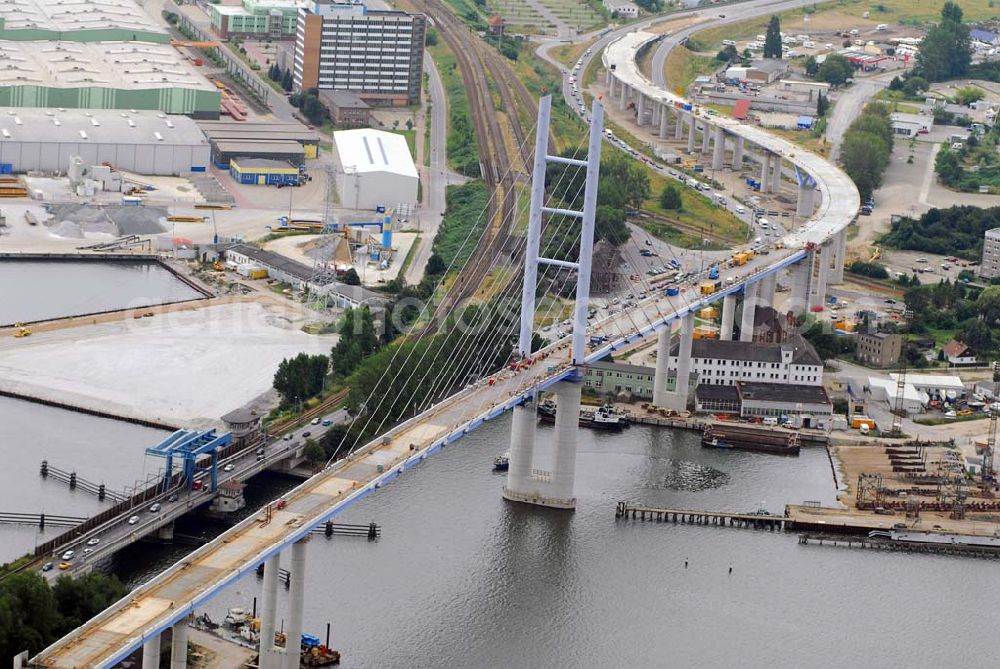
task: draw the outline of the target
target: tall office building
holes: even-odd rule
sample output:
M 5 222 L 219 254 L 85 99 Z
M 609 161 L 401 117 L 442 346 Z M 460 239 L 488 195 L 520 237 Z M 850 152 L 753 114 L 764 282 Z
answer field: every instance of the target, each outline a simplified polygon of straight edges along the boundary
M 369 104 L 375 106 L 401 106 L 419 104 L 422 81 L 422 65 L 426 25 L 426 16 L 398 11 L 369 10 L 363 3 L 325 0 L 300 9 L 297 25 L 293 76 L 296 90 L 313 88 L 352 91 Z
M 984 278 L 989 279 L 1000 277 L 1000 228 L 994 228 L 985 232 L 983 251 L 979 274 Z

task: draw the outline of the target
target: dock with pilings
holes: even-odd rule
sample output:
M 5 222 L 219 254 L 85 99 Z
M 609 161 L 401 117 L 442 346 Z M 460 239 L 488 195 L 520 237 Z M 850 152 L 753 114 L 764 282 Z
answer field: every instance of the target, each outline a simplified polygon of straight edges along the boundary
M 784 531 L 789 520 L 787 517 L 762 513 L 750 513 L 658 508 L 634 505 L 621 500 L 616 507 L 615 516 L 616 520 L 629 519 L 634 520 L 701 525 L 722 526 L 779 531 Z

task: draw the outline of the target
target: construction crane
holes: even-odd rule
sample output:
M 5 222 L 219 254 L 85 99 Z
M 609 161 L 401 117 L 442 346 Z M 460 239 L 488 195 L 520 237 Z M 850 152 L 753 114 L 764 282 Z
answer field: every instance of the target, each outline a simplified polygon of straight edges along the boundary
M 989 413 L 989 426 L 987 443 L 983 453 L 983 459 L 981 473 L 981 479 L 985 482 L 991 482 L 994 478 L 994 464 L 996 449 L 996 439 L 998 423 L 998 412 L 996 407 L 1000 399 L 998 396 L 998 390 L 1000 390 L 1000 362 L 993 362 L 993 372 L 994 392 Z
M 893 412 L 893 419 L 891 431 L 891 436 L 899 438 L 902 434 L 902 424 L 903 418 L 906 414 L 905 409 L 905 399 L 906 367 L 905 354 L 901 354 L 900 358 L 899 371 L 897 378 L 897 386 Z

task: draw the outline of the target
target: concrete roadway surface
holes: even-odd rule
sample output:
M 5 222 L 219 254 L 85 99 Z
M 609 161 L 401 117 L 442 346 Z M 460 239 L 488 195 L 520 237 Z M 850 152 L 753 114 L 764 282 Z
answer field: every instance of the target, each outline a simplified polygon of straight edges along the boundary
M 89 571 L 98 562 L 123 547 L 139 540 L 177 518 L 210 501 L 215 495 L 209 490 L 210 474 L 201 470 L 194 479 L 204 482 L 205 489 L 199 491 L 172 489 L 105 523 L 70 543 L 55 550 L 47 560 L 52 562 L 53 569 L 42 572 L 51 582 L 64 573 L 74 574 Z M 247 449 L 218 462 L 218 484 L 231 480 L 243 481 L 285 458 L 290 453 L 302 447 L 306 437 L 318 440 L 331 428 L 350 419 L 346 409 L 337 409 L 276 439 L 265 441 L 263 459 L 258 460 L 257 453 L 260 447 Z M 75 553 L 68 563 L 72 566 L 66 570 L 58 569 L 63 553 L 71 549 Z M 161 505 L 157 512 L 150 511 L 154 504 Z M 87 545 L 92 539 L 97 539 L 99 544 Z M 324 420 L 332 421 L 330 426 L 321 425 Z M 138 519 L 133 523 L 128 522 L 133 517 Z

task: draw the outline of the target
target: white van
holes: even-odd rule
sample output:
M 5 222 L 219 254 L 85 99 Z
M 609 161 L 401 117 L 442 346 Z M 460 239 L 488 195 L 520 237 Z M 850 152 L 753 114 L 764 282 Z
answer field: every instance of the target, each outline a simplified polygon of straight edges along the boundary
M 736 46 L 736 42 L 733 40 L 723 40 L 722 42 L 723 46 Z
M 778 421 L 777 417 L 765 417 L 761 420 L 763 425 L 774 426 L 778 426 Z
M 888 29 L 888 25 L 886 24 L 878 24 L 876 27 L 876 31 L 883 32 L 881 31 L 885 31 Z
M 738 214 L 744 214 L 746 210 L 744 206 L 742 205 L 737 205 L 734 210 Z

